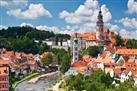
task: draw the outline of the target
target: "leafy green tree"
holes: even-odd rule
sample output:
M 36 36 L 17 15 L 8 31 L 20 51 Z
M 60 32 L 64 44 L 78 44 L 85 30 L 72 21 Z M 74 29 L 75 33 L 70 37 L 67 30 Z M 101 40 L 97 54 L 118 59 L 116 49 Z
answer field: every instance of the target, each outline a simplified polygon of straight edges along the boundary
M 38 44 L 36 45 L 39 51 L 38 53 L 41 54 L 44 52 L 51 50 L 50 49 L 50 48 L 46 43 L 38 42 L 40 43 L 36 43 Z
M 52 63 L 53 60 L 53 56 L 52 55 L 48 55 L 48 56 L 42 58 L 42 63 L 43 61 L 44 65 L 48 65 Z
M 129 39 L 126 45 L 127 48 L 137 48 L 137 40 L 133 39 Z
M 64 73 L 70 68 L 71 61 L 70 58 L 71 58 L 69 54 L 64 54 L 62 57 L 62 61 L 60 65 L 60 70 L 63 74 Z
M 101 76 L 101 82 L 105 84 L 107 87 L 111 86 L 111 85 L 114 80 L 114 79 L 110 77 L 110 74 L 105 74 Z
M 66 80 L 66 84 L 69 88 L 71 90 L 75 90 L 82 91 L 83 87 L 83 75 L 81 74 L 76 75 L 78 76 L 69 76 L 71 77 Z
M 86 53 L 93 57 L 97 57 L 99 53 L 100 54 L 101 54 L 103 49 L 102 47 L 98 46 L 92 46 L 88 47 L 86 51 L 88 52 Z
M 114 36 L 116 39 L 116 46 L 123 46 L 124 44 L 124 42 L 121 37 L 120 34 Z

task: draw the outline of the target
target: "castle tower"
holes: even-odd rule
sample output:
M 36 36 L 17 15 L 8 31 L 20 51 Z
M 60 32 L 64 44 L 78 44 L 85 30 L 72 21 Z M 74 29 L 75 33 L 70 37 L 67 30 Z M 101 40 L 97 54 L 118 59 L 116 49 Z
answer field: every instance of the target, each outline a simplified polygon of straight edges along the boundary
M 77 37 L 77 34 L 75 34 L 76 37 L 72 39 L 74 40 L 72 40 L 73 42 L 73 46 L 72 44 L 73 48 L 73 50 L 72 48 L 73 52 L 73 62 L 80 60 L 79 59 L 79 39 Z
M 96 38 L 100 40 L 103 39 L 102 30 L 103 32 L 103 26 L 104 22 L 103 24 L 103 18 L 101 10 L 101 8 L 97 17 L 98 19 L 96 23 Z

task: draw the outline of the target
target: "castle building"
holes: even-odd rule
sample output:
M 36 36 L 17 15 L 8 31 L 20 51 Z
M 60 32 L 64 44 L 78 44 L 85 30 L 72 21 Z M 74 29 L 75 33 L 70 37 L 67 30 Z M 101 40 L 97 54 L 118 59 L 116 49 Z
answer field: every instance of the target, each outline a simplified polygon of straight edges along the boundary
M 102 46 L 106 44 L 111 42 L 112 37 L 115 35 L 114 32 L 110 32 L 108 28 L 104 28 L 103 16 L 101 10 L 100 10 L 98 15 L 97 17 L 96 28 L 96 32 L 81 33 L 77 33 L 77 36 L 75 36 L 75 34 L 71 36 L 71 41 L 73 53 L 73 61 L 76 59 L 74 58 L 79 59 L 76 57 L 80 57 L 78 55 L 80 50 L 86 48 L 88 48 L 90 46 Z M 78 41 L 77 44 L 73 41 L 76 40 Z M 75 47 L 76 46 L 77 46 L 77 50 L 78 49 L 76 52 Z M 74 54 L 76 53 L 77 55 Z

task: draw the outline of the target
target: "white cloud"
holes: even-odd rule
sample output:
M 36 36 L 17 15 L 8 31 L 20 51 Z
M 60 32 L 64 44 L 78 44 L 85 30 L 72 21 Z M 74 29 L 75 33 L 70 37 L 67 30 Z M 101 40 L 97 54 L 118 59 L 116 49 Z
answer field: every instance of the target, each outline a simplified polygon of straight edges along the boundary
M 9 27 L 3 26 L 5 25 L 0 25 L 0 30 L 3 29 L 7 29 Z
M 121 30 L 120 29 L 120 28 L 117 24 L 107 23 L 104 25 L 108 28 L 110 29 L 108 30 L 115 32 L 115 33 Z
M 86 0 L 83 5 L 81 5 L 73 12 L 69 12 L 65 10 L 63 11 L 59 14 L 60 18 L 65 20 L 66 22 L 67 23 L 72 24 L 66 28 L 64 28 L 64 32 L 67 33 L 71 34 L 73 33 L 77 33 L 75 32 L 80 33 L 91 32 L 95 32 L 96 30 L 96 26 L 97 16 L 99 12 L 99 4 L 97 0 Z M 103 15 L 103 19 L 105 23 L 111 20 L 112 16 L 109 10 L 106 6 L 105 4 L 101 6 L 102 13 Z M 76 30 L 74 27 L 73 29 L 73 26 L 77 26 Z
M 119 22 L 122 23 L 125 27 L 133 29 L 137 29 L 137 19 L 133 18 L 129 19 L 131 18 L 125 17 L 127 18 L 123 18 L 117 22 Z
M 10 15 L 14 16 L 21 19 L 35 19 L 39 17 L 44 16 L 52 17 L 51 13 L 46 9 L 44 8 L 42 4 L 30 4 L 28 9 L 25 11 L 20 10 L 22 9 L 18 9 L 7 11 L 7 14 Z
M 24 22 L 20 24 L 21 27 L 30 26 L 31 27 L 35 27 L 33 25 L 29 23 Z
M 45 25 L 40 25 L 35 27 L 37 28 L 35 29 L 46 31 L 51 31 L 55 33 L 59 33 L 60 31 L 60 29 L 59 28 L 55 26 L 49 27 Z
M 0 0 L 0 6 L 5 8 L 8 9 L 14 9 L 21 8 L 25 6 L 27 6 L 28 2 L 28 0 L 19 0 L 21 1 L 15 0 Z
M 74 12 L 69 12 L 65 10 L 63 11 L 59 14 L 60 18 L 65 20 L 67 23 L 74 24 L 79 24 L 87 22 L 96 22 L 98 13 L 99 11 L 99 5 L 97 0 L 86 0 L 84 4 L 79 6 Z M 112 17 L 110 12 L 108 8 L 107 8 L 105 4 L 101 6 L 101 9 L 103 14 L 103 18 L 104 22 L 109 22 L 107 21 L 111 20 Z
M 110 13 L 108 8 L 107 8 L 105 4 L 101 6 L 101 8 L 103 15 L 103 21 L 106 22 L 110 20 L 111 20 L 112 17 L 111 13 Z
M 119 32 L 122 37 L 125 38 L 132 38 L 137 39 L 137 30 L 135 31 L 129 31 L 125 29 L 121 29 Z
M 129 0 L 127 5 L 128 9 L 127 13 L 128 12 L 130 14 L 136 13 L 137 15 L 137 2 L 136 2 L 133 0 Z

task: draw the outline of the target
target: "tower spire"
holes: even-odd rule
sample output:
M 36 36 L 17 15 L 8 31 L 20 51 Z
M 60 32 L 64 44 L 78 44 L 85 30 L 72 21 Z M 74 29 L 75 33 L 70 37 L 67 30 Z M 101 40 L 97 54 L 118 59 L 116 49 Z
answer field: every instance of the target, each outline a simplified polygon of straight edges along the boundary
M 102 39 L 102 37 L 103 25 L 104 24 L 103 21 L 103 17 L 102 12 L 100 7 L 99 12 L 99 13 L 97 17 L 96 28 L 97 33 L 96 34 L 97 39 Z

